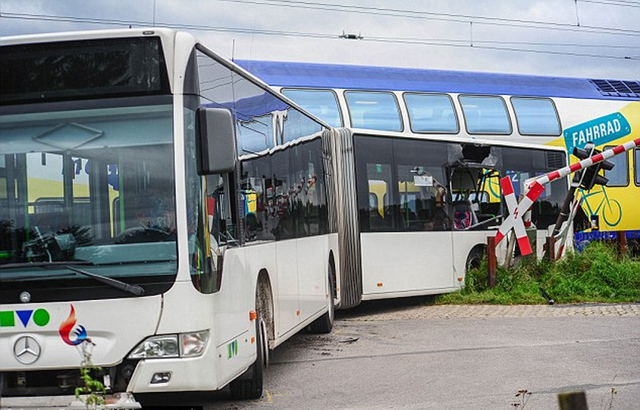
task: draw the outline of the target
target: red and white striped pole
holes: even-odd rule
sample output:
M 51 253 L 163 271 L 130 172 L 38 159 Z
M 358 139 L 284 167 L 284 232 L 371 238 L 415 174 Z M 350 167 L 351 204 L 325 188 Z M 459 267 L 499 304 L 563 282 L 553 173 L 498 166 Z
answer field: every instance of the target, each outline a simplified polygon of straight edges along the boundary
M 541 185 L 545 185 L 550 182 L 586 168 L 610 158 L 623 152 L 628 151 L 640 145 L 640 138 L 639 138 L 626 142 L 626 143 L 607 150 L 568 166 L 541 176 L 535 177 L 530 179 L 525 182 L 525 186 L 528 190 L 534 182 L 536 182 Z
M 532 250 L 525 232 L 525 224 L 527 221 L 522 218 L 531 206 L 544 190 L 544 185 L 555 180 L 565 177 L 570 174 L 591 166 L 614 156 L 630 150 L 640 145 L 640 138 L 626 142 L 626 143 L 607 150 L 568 166 L 541 176 L 535 177 L 525 181 L 526 192 L 521 202 L 517 204 L 509 176 L 503 177 L 500 182 L 503 189 L 503 193 L 510 214 L 504 221 L 496 235 L 496 245 L 502 240 L 511 229 L 515 231 L 522 255 L 532 254 Z
M 529 209 L 544 190 L 544 186 L 539 184 L 534 181 L 530 189 L 529 188 L 519 204 L 515 196 L 511 180 L 509 177 L 503 177 L 500 181 L 506 204 L 509 211 L 509 215 L 500 227 L 495 239 L 496 246 L 512 228 L 514 230 L 522 255 L 533 253 L 526 233 L 526 216 Z

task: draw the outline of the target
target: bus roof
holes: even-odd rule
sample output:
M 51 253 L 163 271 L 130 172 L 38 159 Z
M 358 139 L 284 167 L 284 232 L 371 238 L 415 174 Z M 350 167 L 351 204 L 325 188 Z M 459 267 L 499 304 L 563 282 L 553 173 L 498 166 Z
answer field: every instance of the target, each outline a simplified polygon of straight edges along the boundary
M 382 91 L 406 91 L 487 94 L 547 97 L 630 100 L 640 100 L 640 82 L 634 81 L 524 75 L 476 72 L 367 66 L 246 60 L 233 61 L 271 86 L 284 87 L 355 89 Z

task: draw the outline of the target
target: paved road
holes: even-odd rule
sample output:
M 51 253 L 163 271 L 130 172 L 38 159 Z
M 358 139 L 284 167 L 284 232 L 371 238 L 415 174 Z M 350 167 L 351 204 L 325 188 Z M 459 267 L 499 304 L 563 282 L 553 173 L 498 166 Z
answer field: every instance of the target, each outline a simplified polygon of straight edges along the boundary
M 330 335 L 297 335 L 274 352 L 271 365 L 266 372 L 266 395 L 260 400 L 234 403 L 225 392 L 215 396 L 205 409 L 453 409 L 514 409 L 513 405 L 522 399 L 515 396 L 520 389 L 528 391 L 526 409 L 557 409 L 557 393 L 564 391 L 585 390 L 591 409 L 640 409 L 640 304 L 608 305 L 504 306 L 430 306 L 417 299 L 366 304 L 352 311 L 339 312 L 334 330 Z

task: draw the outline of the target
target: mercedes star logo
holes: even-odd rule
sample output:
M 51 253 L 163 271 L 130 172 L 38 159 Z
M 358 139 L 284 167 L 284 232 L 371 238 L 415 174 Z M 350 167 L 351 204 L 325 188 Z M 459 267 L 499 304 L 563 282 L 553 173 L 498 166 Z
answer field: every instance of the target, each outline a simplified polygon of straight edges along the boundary
M 21 363 L 27 365 L 31 364 L 38 360 L 40 356 L 41 352 L 41 348 L 37 341 L 33 337 L 27 336 L 22 336 L 15 342 L 14 347 L 14 355 L 17 360 Z
M 19 296 L 21 302 L 26 303 L 27 303 L 31 301 L 31 295 L 29 292 L 23 291 L 25 292 L 21 292 Z

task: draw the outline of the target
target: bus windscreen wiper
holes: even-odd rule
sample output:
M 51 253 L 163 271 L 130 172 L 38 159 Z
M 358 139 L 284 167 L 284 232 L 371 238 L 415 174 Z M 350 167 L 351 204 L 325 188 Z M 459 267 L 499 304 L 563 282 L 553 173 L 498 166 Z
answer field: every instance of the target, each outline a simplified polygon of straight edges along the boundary
M 109 277 L 86 271 L 72 266 L 68 264 L 63 264 L 60 266 L 77 273 L 94 279 L 98 281 L 113 287 L 133 294 L 137 296 L 142 296 L 145 292 L 143 288 L 137 285 L 131 285 L 121 281 L 114 278 Z
M 96 265 L 92 262 L 88 261 L 74 260 L 76 261 L 47 261 L 29 262 L 25 262 L 11 263 L 0 265 L 0 270 L 4 269 L 32 267 L 47 267 L 51 266 L 53 267 L 62 266 L 66 267 L 71 264 L 76 265 Z
M 67 269 L 71 271 L 91 278 L 113 287 L 133 294 L 137 296 L 144 295 L 145 292 L 143 288 L 137 285 L 131 285 L 116 279 L 102 275 L 86 271 L 73 266 L 74 265 L 94 265 L 94 263 L 89 261 L 53 261 L 51 262 L 43 261 L 31 262 L 13 263 L 2 265 L 0 265 L 0 270 L 5 269 L 31 267 L 39 267 L 44 268 L 51 267 Z

